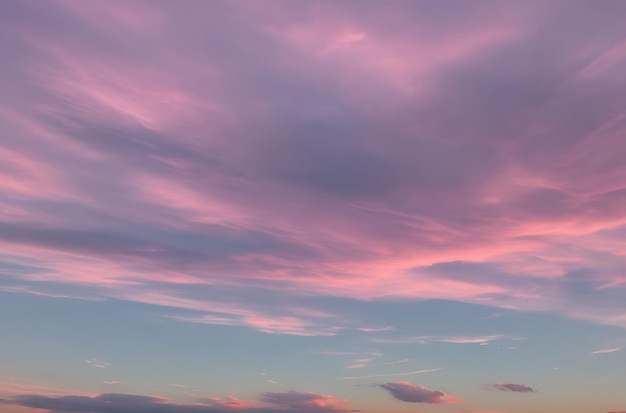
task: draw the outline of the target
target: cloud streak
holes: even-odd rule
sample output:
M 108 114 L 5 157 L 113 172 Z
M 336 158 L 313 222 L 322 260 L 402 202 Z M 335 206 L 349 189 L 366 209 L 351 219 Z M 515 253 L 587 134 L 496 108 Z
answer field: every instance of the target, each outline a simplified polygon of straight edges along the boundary
M 389 338 L 391 339 L 380 338 L 374 339 L 375 342 L 391 344 L 426 344 L 430 342 L 435 342 L 457 344 L 484 344 L 492 341 L 501 339 L 505 337 L 504 335 L 490 335 L 486 336 L 419 336 L 403 338 Z
M 100 360 L 96 358 L 92 358 L 94 359 L 85 360 L 84 362 L 91 367 L 98 368 L 107 368 L 112 367 L 112 363 L 105 361 Z
M 444 369 L 441 368 L 435 368 L 431 369 L 426 369 L 408 372 L 392 373 L 379 374 L 363 376 L 348 377 L 344 377 L 341 379 L 347 380 L 366 379 L 383 377 L 406 376 L 420 374 L 429 373 L 439 371 Z
M 618 347 L 612 348 L 602 349 L 590 352 L 592 353 L 590 354 L 601 354 L 612 353 L 620 351 L 625 347 L 621 346 L 623 347 Z

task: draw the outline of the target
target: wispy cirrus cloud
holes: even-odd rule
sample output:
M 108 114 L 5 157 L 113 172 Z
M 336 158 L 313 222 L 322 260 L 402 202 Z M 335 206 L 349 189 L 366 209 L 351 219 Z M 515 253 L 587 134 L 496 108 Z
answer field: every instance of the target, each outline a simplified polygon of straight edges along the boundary
M 380 355 L 376 353 L 375 357 L 364 358 L 360 358 L 353 360 L 353 363 L 343 368 L 350 369 L 357 369 L 361 368 L 370 367 L 386 366 L 406 363 L 410 361 L 410 359 L 406 358 L 398 360 L 386 362 L 381 362 L 371 363 L 376 360 L 377 360 Z
M 195 5 L 95 3 L 88 8 L 77 2 L 41 5 L 36 12 L 27 4 L 10 1 L 0 17 L 0 39 L 6 51 L 0 114 L 3 127 L 0 176 L 0 245 L 9 265 L 34 265 L 40 270 L 27 273 L 12 270 L 4 290 L 56 295 L 83 288 L 85 297 L 128 300 L 180 309 L 197 308 L 200 314 L 178 318 L 190 322 L 244 326 L 273 334 L 330 335 L 344 328 L 360 328 L 365 320 L 353 320 L 345 326 L 340 316 L 293 315 L 297 305 L 278 307 L 261 298 L 249 299 L 243 290 L 286 293 L 292 296 L 337 296 L 360 300 L 447 299 L 517 310 L 548 311 L 598 323 L 626 326 L 623 276 L 626 189 L 623 184 L 626 127 L 623 66 L 622 4 L 582 4 L 563 13 L 551 4 L 503 4 L 486 10 L 480 4 L 442 11 L 429 3 L 397 3 L 387 7 L 386 18 L 397 30 L 371 17 L 379 12 L 374 4 L 332 3 L 261 8 L 251 4 L 227 3 Z M 236 291 L 207 301 L 179 285 Z M 416 28 L 412 15 L 423 15 L 423 24 Z M 54 283 L 58 291 L 47 291 L 43 283 Z M 107 24 L 99 24 L 97 16 L 106 16 Z
M 435 368 L 431 369 L 426 369 L 407 372 L 389 373 L 379 374 L 360 376 L 350 376 L 341 378 L 344 380 L 349 380 L 366 379 L 383 377 L 406 376 L 420 374 L 429 373 L 439 371 L 444 369 L 441 368 Z
M 372 361 L 376 359 L 374 358 L 363 358 L 359 359 L 355 359 L 352 364 L 349 365 L 343 368 L 350 369 L 358 369 L 363 368 L 369 366 Z
M 96 394 L 92 392 L 82 392 L 76 389 L 67 389 L 42 385 L 28 382 L 23 382 L 17 379 L 14 379 L 9 382 L 0 382 L 0 394 L 10 397 L 12 395 L 41 395 L 54 397 L 59 396 L 79 395 L 82 396 L 93 396 Z
M 376 364 L 378 365 L 390 365 L 401 364 L 409 362 L 410 360 L 409 358 L 405 358 L 399 360 L 387 362 L 381 363 Z
M 91 358 L 93 359 L 85 360 L 84 362 L 91 367 L 98 368 L 105 368 L 112 367 L 113 364 L 109 362 L 97 359 L 98 358 Z
M 418 344 L 426 344 L 430 342 L 436 342 L 458 344 L 482 344 L 501 339 L 505 337 L 504 335 L 488 335 L 486 336 L 418 336 L 402 338 L 379 338 L 373 339 L 375 342 L 391 344 L 413 343 Z
M 612 353 L 620 351 L 625 348 L 623 346 L 619 346 L 621 347 L 618 347 L 603 349 L 592 351 L 591 354 L 601 354 Z
M 369 327 L 364 327 L 358 328 L 359 331 L 368 332 L 377 332 L 393 330 L 393 327 L 389 326 L 385 327 L 381 327 L 377 328 Z
M 364 355 L 373 356 L 374 358 L 382 356 L 383 354 L 377 351 L 367 351 L 363 352 L 355 351 L 347 351 L 325 350 L 320 351 L 310 351 L 309 354 L 316 354 L 334 356 L 345 356 L 360 355 Z

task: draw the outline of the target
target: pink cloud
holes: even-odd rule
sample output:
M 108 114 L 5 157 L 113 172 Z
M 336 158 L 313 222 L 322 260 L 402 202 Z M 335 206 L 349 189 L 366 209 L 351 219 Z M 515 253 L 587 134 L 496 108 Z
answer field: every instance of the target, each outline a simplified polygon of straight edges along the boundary
M 345 367 L 347 369 L 358 369 L 366 367 L 370 364 L 371 361 L 375 360 L 375 358 L 363 358 L 361 359 L 357 359 L 353 361 L 353 364 L 351 364 Z
M 347 400 L 339 399 L 329 395 L 321 394 L 310 392 L 302 393 L 290 391 L 288 392 L 273 392 L 263 393 L 260 398 L 261 401 L 277 406 L 295 409 L 322 409 L 330 411 L 344 411 L 349 403 Z
M 32 383 L 19 382 L 21 381 L 16 379 L 9 382 L 0 382 L 0 395 L 7 397 L 13 395 L 34 395 L 57 396 L 75 395 L 90 396 L 96 395 L 94 393 L 86 392 L 82 392 L 75 389 L 65 389 Z
M 24 25 L 7 18 L 1 34 L 11 45 L 3 78 L 10 86 L 0 99 L 3 128 L 0 175 L 0 247 L 12 264 L 36 263 L 42 271 L 10 276 L 16 285 L 2 286 L 2 290 L 64 296 L 46 289 L 45 282 L 90 288 L 89 299 L 115 298 L 202 312 L 179 318 L 191 322 L 246 326 L 265 332 L 301 335 L 332 335 L 346 327 L 339 317 L 314 308 L 268 306 L 242 297 L 202 299 L 168 287 L 183 285 L 244 290 L 252 287 L 294 296 L 330 296 L 362 300 L 445 299 L 525 311 L 549 311 L 598 323 L 626 326 L 626 309 L 619 297 L 623 289 L 625 204 L 624 175 L 624 97 L 617 92 L 623 83 L 624 44 L 619 42 L 597 54 L 597 44 L 605 44 L 592 21 L 578 30 L 549 5 L 499 5 L 487 11 L 478 6 L 451 12 L 440 22 L 424 4 L 406 6 L 425 20 L 417 26 L 403 7 L 389 7 L 386 12 L 393 28 L 376 18 L 376 8 L 333 3 L 292 7 L 235 4 L 207 13 L 213 21 L 195 21 L 198 10 L 141 3 L 123 6 L 104 2 L 88 6 L 63 1 L 58 7 L 42 6 L 41 13 L 53 16 L 42 23 L 15 5 Z M 601 25 L 610 31 L 622 25 L 609 12 Z M 546 60 L 528 59 L 530 49 L 550 56 Z M 587 280 L 575 279 L 579 269 L 591 269 Z M 226 39 L 219 46 L 203 42 L 207 39 Z M 553 87 L 566 77 L 570 79 L 555 93 Z M 78 24 L 62 27 L 65 18 Z
M 591 354 L 600 354 L 613 353 L 621 350 L 625 347 L 614 347 L 616 348 L 599 349 L 601 350 L 592 351 Z
M 212 406 L 227 408 L 232 409 L 244 409 L 254 407 L 257 403 L 253 401 L 242 400 L 231 396 L 227 396 L 224 398 L 213 397 L 206 400 L 206 403 Z

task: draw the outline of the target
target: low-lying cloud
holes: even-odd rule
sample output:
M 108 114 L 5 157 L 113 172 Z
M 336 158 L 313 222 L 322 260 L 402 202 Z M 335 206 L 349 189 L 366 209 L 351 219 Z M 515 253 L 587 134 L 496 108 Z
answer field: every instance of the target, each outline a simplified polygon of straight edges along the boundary
M 264 393 L 260 396 L 258 401 L 241 400 L 233 397 L 201 399 L 192 404 L 177 404 L 165 398 L 129 394 L 113 393 L 101 394 L 93 397 L 80 395 L 49 396 L 24 394 L 5 399 L 0 399 L 0 404 L 13 405 L 46 410 L 53 413 L 204 413 L 223 413 L 235 411 L 243 413 L 330 413 L 353 412 L 358 411 L 348 409 L 349 401 L 336 398 L 334 396 L 310 392 L 302 393 L 291 391 L 279 393 Z
M 407 402 L 418 403 L 449 404 L 450 403 L 463 403 L 464 400 L 440 391 L 432 391 L 423 386 L 413 384 L 413 383 L 401 381 L 402 382 L 379 384 L 380 387 L 386 390 L 395 398 L 401 401 Z
M 537 392 L 533 388 L 525 384 L 500 383 L 497 383 L 492 385 L 492 387 L 501 391 L 508 391 L 525 393 L 530 392 Z
M 292 391 L 286 392 L 268 392 L 261 395 L 260 400 L 278 406 L 287 408 L 303 410 L 308 409 L 313 409 L 327 411 L 341 411 L 348 404 L 348 400 L 342 400 L 329 395 L 315 393 L 311 392 L 301 393 Z

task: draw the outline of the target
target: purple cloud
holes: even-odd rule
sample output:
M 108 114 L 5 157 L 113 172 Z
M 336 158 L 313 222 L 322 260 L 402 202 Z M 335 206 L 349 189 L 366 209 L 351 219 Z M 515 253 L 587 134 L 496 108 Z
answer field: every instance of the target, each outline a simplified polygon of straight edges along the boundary
M 267 393 L 261 396 L 261 401 L 273 405 L 269 406 L 257 402 L 241 400 L 233 397 L 205 399 L 193 404 L 176 404 L 164 398 L 144 396 L 130 394 L 110 393 L 93 396 L 68 395 L 55 397 L 30 394 L 19 395 L 6 399 L 0 399 L 0 404 L 14 405 L 46 410 L 55 413 L 166 413 L 174 411 L 182 413 L 224 413 L 228 412 L 257 413 L 330 413 L 353 412 L 357 410 L 346 410 L 338 406 L 347 402 L 328 395 L 312 393 L 304 393 L 289 392 L 285 393 Z
M 270 333 L 329 336 L 350 325 L 320 308 L 280 307 L 245 294 L 247 289 L 300 296 L 338 296 L 353 299 L 446 299 L 521 310 L 549 311 L 594 322 L 625 326 L 623 233 L 625 214 L 623 114 L 626 107 L 622 21 L 625 6 L 619 2 L 581 3 L 565 8 L 549 3 L 456 4 L 443 10 L 431 2 L 393 2 L 380 20 L 377 4 L 328 3 L 265 7 L 249 3 L 220 2 L 177 4 L 138 2 L 122 5 L 105 2 L 46 4 L 7 2 L 0 17 L 0 46 L 3 51 L 0 151 L 0 237 L 4 266 L 37 268 L 31 273 L 12 271 L 3 290 L 100 299 L 122 299 L 201 313 L 179 318 L 192 322 L 246 326 Z M 233 292 L 207 301 L 179 285 Z
M 464 400 L 454 396 L 438 391 L 432 391 L 423 386 L 401 381 L 402 382 L 380 384 L 379 386 L 387 391 L 395 398 L 401 401 L 416 403 L 440 403 L 444 404 L 451 403 L 463 403 Z
M 498 383 L 492 385 L 493 388 L 503 391 L 522 392 L 522 393 L 531 392 L 537 392 L 533 388 L 525 384 Z

